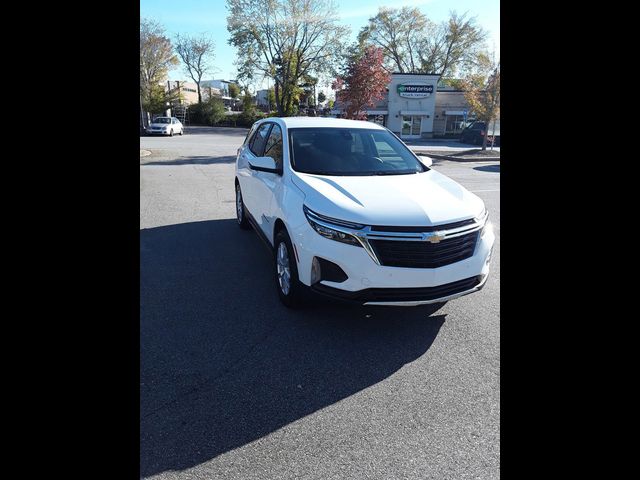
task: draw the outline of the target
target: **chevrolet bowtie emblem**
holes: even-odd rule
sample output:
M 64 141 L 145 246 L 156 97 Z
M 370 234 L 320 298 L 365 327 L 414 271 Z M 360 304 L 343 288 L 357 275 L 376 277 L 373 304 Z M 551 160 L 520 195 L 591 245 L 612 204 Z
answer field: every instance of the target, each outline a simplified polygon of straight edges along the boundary
M 426 240 L 430 242 L 431 243 L 438 243 L 445 238 L 444 234 L 441 232 L 435 232 L 427 236 Z

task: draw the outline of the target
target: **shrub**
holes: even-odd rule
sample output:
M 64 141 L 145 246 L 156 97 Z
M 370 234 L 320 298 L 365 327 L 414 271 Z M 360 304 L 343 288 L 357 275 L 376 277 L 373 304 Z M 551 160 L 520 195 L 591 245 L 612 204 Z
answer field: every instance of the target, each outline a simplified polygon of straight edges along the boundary
M 194 124 L 210 125 L 214 125 L 225 119 L 225 108 L 222 99 L 215 97 L 211 97 L 211 98 L 199 104 L 194 104 L 189 106 L 189 112 L 190 122 Z

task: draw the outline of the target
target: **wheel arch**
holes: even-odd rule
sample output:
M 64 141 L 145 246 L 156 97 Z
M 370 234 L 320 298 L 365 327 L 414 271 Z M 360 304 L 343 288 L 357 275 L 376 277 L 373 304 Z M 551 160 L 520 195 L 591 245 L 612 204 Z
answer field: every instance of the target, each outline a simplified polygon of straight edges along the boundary
M 274 241 L 275 244 L 275 239 L 277 235 L 281 230 L 285 230 L 289 236 L 290 236 L 287 229 L 285 223 L 279 218 L 278 217 L 274 223 L 273 237 Z

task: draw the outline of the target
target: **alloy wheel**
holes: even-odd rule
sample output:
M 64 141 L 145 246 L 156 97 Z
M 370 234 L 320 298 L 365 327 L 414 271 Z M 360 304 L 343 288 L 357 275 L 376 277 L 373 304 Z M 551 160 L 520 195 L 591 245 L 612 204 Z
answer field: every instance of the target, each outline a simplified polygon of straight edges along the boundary
M 288 295 L 290 290 L 290 281 L 291 275 L 290 270 L 288 250 L 284 242 L 281 242 L 278 246 L 277 254 L 276 258 L 277 264 L 277 271 L 279 287 L 284 295 Z

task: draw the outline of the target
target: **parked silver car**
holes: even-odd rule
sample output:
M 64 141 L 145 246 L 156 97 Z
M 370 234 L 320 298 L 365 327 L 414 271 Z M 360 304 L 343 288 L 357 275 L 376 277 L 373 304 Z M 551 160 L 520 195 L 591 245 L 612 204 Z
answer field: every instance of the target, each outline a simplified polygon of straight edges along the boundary
M 175 117 L 156 117 L 153 121 L 147 128 L 146 130 L 148 134 L 155 134 L 172 136 L 175 134 L 182 135 L 184 131 L 182 123 Z

